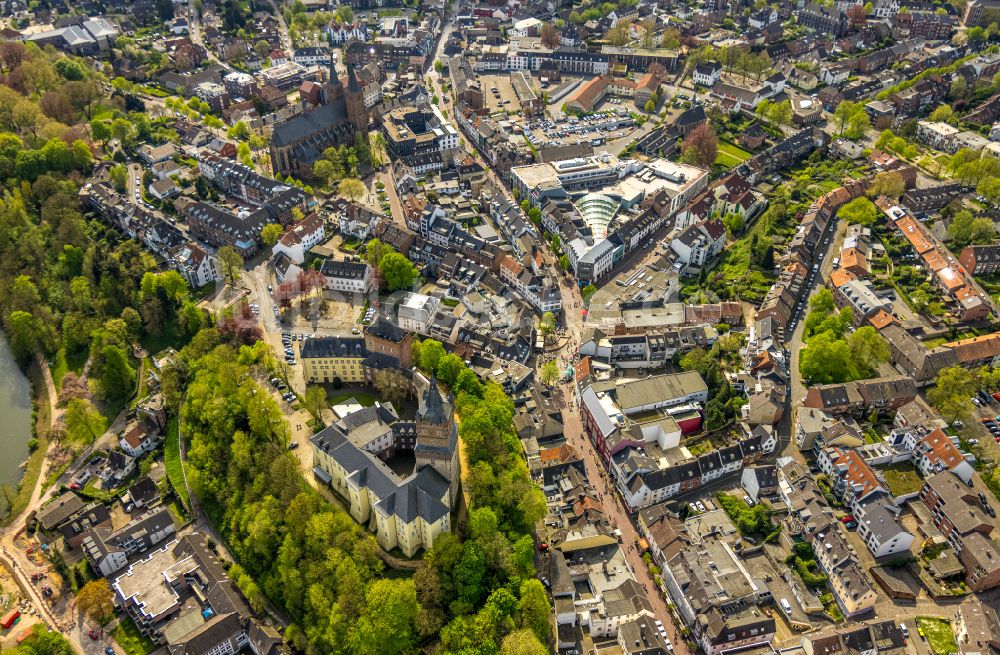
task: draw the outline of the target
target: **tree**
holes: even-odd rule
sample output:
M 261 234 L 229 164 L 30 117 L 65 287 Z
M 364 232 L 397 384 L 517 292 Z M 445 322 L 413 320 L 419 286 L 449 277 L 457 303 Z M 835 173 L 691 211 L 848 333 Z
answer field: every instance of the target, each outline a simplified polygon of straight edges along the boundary
M 85 81 L 70 81 L 65 83 L 59 91 L 74 109 L 82 114 L 88 122 L 93 118 L 93 111 L 105 96 L 102 87 L 94 80 Z
M 446 353 L 441 342 L 431 339 L 425 339 L 419 343 L 419 349 L 414 351 L 414 360 L 418 367 L 426 373 L 436 373 L 440 360 Z
M 847 16 L 851 29 L 858 30 L 865 27 L 867 15 L 864 6 L 857 4 L 848 8 L 847 12 Z
M 264 226 L 261 231 L 261 238 L 264 243 L 269 246 L 274 246 L 277 241 L 283 233 L 283 229 L 281 225 L 276 223 L 271 223 Z
M 606 33 L 606 37 L 609 44 L 613 46 L 620 47 L 628 43 L 629 37 L 630 26 L 627 20 L 623 19 L 618 19 Z
M 676 50 L 680 49 L 681 43 L 680 39 L 681 35 L 679 30 L 672 27 L 668 27 L 663 32 L 660 43 L 660 47 L 669 50 Z
M 723 217 L 722 221 L 730 235 L 730 238 L 735 238 L 738 233 L 744 228 L 744 217 L 740 214 L 732 212 Z
M 531 628 L 541 643 L 548 643 L 550 635 L 549 613 L 550 609 L 545 589 L 539 580 L 532 578 L 522 582 L 520 590 L 520 600 L 518 606 L 521 628 Z
M 791 124 L 792 112 L 791 101 L 785 101 L 783 102 L 773 103 L 770 108 L 767 115 L 770 121 L 777 124 L 782 125 Z
M 880 365 L 889 360 L 889 350 L 885 341 L 872 326 L 863 326 L 847 336 L 847 342 L 854 362 L 868 371 L 874 372 Z
M 968 421 L 972 413 L 972 405 L 971 400 L 979 386 L 978 376 L 974 372 L 958 366 L 943 369 L 937 374 L 935 387 L 927 392 L 927 399 L 942 415 L 949 423 L 959 420 Z
M 859 197 L 842 206 L 838 212 L 839 216 L 847 220 L 851 224 L 871 225 L 877 221 L 879 214 L 879 209 L 867 198 L 863 197 Z
M 466 370 L 464 363 L 461 358 L 451 352 L 443 356 L 439 361 L 436 373 L 437 379 L 448 387 L 452 387 L 456 382 L 462 370 Z
M 852 369 L 852 364 L 850 348 L 846 342 L 838 338 L 830 332 L 823 332 L 812 337 L 805 348 L 801 349 L 799 357 L 799 366 L 801 375 L 814 384 L 821 384 L 850 381 Z
M 396 251 L 391 245 L 385 244 L 378 239 L 371 239 L 365 246 L 365 255 L 367 263 L 371 266 L 375 267 L 379 267 L 383 258 L 388 254 Z
M 248 143 L 244 142 L 240 142 L 237 148 L 237 156 L 239 161 L 246 166 L 252 169 L 254 167 L 251 150 Z
M 557 382 L 560 372 L 558 366 L 554 360 L 549 360 L 542 365 L 539 371 L 541 382 L 547 386 L 551 386 Z
M 894 199 L 898 199 L 905 190 L 905 182 L 901 175 L 896 172 L 889 171 L 879 173 L 875 175 L 867 192 L 868 196 L 874 198 L 881 196 L 885 196 Z
M 580 293 L 584 304 L 588 304 L 593 295 L 597 292 L 597 288 L 594 284 L 589 284 L 582 288 Z
M 545 337 L 549 336 L 556 330 L 556 322 L 554 314 L 551 312 L 544 312 L 541 318 L 539 328 L 540 333 Z
M 958 247 L 973 243 L 991 243 L 996 233 L 992 220 L 984 217 L 974 217 L 970 211 L 962 209 L 954 215 L 948 228 L 949 239 Z
M 102 349 L 103 364 L 101 368 L 101 383 L 105 396 L 111 398 L 124 398 L 131 392 L 135 383 L 135 369 L 131 366 L 125 353 L 122 349 L 114 345 L 107 345 Z
M 224 246 L 218 249 L 217 255 L 220 265 L 222 276 L 228 285 L 235 286 L 239 280 L 242 274 L 244 262 L 243 257 L 231 246 Z
M 340 181 L 338 188 L 338 194 L 355 203 L 369 191 L 361 180 L 354 178 L 347 178 Z
M 115 188 L 120 192 L 124 192 L 126 189 L 129 175 L 128 170 L 124 164 L 114 164 L 109 171 L 109 177 Z
M 648 17 L 642 21 L 640 28 L 641 34 L 641 39 L 642 47 L 647 48 L 652 48 L 654 45 L 655 36 L 657 31 L 657 23 L 656 19 L 652 17 Z
M 839 135 L 844 135 L 847 130 L 849 130 L 849 126 L 851 118 L 863 112 L 867 116 L 863 105 L 859 103 L 845 100 L 838 105 L 834 112 L 834 116 L 837 126 Z
M 863 110 L 852 115 L 848 120 L 847 127 L 843 134 L 846 138 L 854 140 L 863 138 L 872 127 L 868 114 Z
M 107 122 L 102 120 L 93 120 L 90 124 L 92 138 L 101 142 L 102 147 L 106 147 L 107 142 L 111 137 L 111 132 Z
M 313 166 L 313 176 L 323 184 L 328 184 L 330 180 L 334 178 L 334 166 L 328 159 L 318 159 Z
M 114 595 L 106 578 L 100 578 L 89 582 L 80 589 L 77 596 L 77 604 L 84 614 L 99 624 L 104 625 L 113 617 L 115 612 L 114 603 Z
M 103 415 L 98 411 L 90 401 L 80 398 L 73 398 L 68 402 L 64 416 L 66 428 L 66 435 L 72 442 L 88 445 L 92 443 L 104 433 L 107 428 L 107 422 Z
M 31 313 L 18 310 L 11 312 L 7 324 L 7 328 L 12 349 L 21 361 L 26 361 L 38 346 L 38 341 L 36 321 Z
M 334 13 L 334 18 L 341 23 L 352 23 L 354 20 L 354 16 L 352 8 L 348 5 L 343 5 L 342 3 Z
M 693 129 L 684 140 L 683 149 L 683 160 L 708 168 L 716 159 L 718 152 L 718 140 L 713 128 L 706 122 Z
M 303 407 L 313 418 L 318 424 L 323 422 L 322 416 L 323 412 L 328 406 L 326 389 L 319 385 L 308 385 L 302 400 Z
M 941 104 L 931 112 L 927 119 L 931 121 L 950 123 L 954 117 L 954 109 L 949 105 L 945 104 Z
M 391 292 L 404 289 L 411 289 L 417 277 L 417 269 L 404 255 L 394 252 L 385 255 L 380 262 L 379 268 L 386 285 L 387 290 Z
M 244 121 L 240 120 L 227 130 L 227 137 L 234 140 L 245 141 L 249 139 L 251 134 L 250 128 Z
M 528 629 L 520 629 L 507 634 L 503 639 L 500 650 L 500 655 L 547 655 L 548 649 L 538 639 L 532 630 Z
M 554 24 L 547 22 L 542 25 L 540 33 L 541 41 L 545 47 L 554 49 L 560 45 L 560 35 Z

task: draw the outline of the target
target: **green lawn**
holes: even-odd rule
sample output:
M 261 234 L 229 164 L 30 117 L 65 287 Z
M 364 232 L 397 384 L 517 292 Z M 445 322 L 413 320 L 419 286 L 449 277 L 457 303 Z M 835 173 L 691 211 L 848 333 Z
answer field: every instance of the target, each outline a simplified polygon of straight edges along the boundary
M 176 323 L 169 323 L 164 326 L 161 334 L 156 336 L 152 335 L 148 335 L 139 341 L 141 345 L 149 354 L 154 355 L 166 348 L 171 347 L 178 350 L 187 343 L 188 337 L 182 333 L 179 327 Z
M 146 655 L 155 649 L 155 644 L 149 639 L 141 634 L 131 619 L 127 617 L 123 617 L 118 625 L 113 632 L 112 635 L 115 640 L 128 655 Z
M 751 153 L 731 143 L 720 140 L 718 144 L 718 153 L 715 162 L 717 164 L 729 167 L 735 167 L 752 157 Z
M 353 398 L 364 407 L 372 406 L 379 398 L 375 394 L 363 391 L 349 391 L 328 396 L 328 401 L 331 406 L 339 404 Z
M 130 408 L 133 408 L 149 395 L 146 382 L 147 374 L 153 367 L 152 357 L 146 356 L 140 364 L 137 370 L 138 380 L 137 392 L 134 398 L 130 403 Z
M 899 496 L 918 492 L 922 487 L 922 481 L 912 465 L 908 463 L 900 463 L 889 467 L 882 469 L 883 476 L 890 491 L 894 496 Z
M 78 352 L 71 353 L 67 353 L 65 348 L 60 348 L 54 357 L 50 367 L 50 372 L 52 376 L 54 384 L 57 390 L 61 389 L 61 384 L 64 377 L 67 372 L 72 371 L 78 374 L 81 373 L 89 355 L 88 350 L 85 349 Z
M 948 655 L 952 653 L 956 653 L 958 649 L 953 633 L 951 622 L 946 619 L 935 617 L 917 617 L 916 622 L 934 655 Z
M 175 491 L 186 507 L 190 508 L 190 500 L 184 480 L 184 476 L 180 457 L 179 436 L 178 419 L 174 417 L 168 421 L 164 450 L 164 462 L 168 478 Z

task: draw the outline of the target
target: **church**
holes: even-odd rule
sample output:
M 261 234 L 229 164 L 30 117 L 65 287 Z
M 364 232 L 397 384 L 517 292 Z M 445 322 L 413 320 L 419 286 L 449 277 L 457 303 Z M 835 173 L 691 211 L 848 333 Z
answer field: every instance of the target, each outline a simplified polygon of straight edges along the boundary
M 311 177 L 313 164 L 321 158 L 325 149 L 342 145 L 353 145 L 356 134 L 368 136 L 369 116 L 365 103 L 363 90 L 356 76 L 354 66 L 348 66 L 348 81 L 346 89 L 331 59 L 329 79 L 323 90 L 321 104 L 273 128 L 271 138 L 271 162 L 275 174 L 292 175 L 302 179 Z
M 412 381 L 417 390 L 419 405 L 415 420 L 401 420 L 392 405 L 379 403 L 348 413 L 310 438 L 313 449 L 315 478 L 335 490 L 346 501 L 352 518 L 373 531 L 380 546 L 387 551 L 397 548 L 407 557 L 413 557 L 419 550 L 430 548 L 441 533 L 451 531 L 451 513 L 458 499 L 460 474 L 457 425 L 455 421 L 453 401 L 443 397 L 434 376 L 427 378 L 416 371 Z M 414 471 L 404 477 L 397 474 L 388 463 L 397 453 L 412 451 L 415 461 Z

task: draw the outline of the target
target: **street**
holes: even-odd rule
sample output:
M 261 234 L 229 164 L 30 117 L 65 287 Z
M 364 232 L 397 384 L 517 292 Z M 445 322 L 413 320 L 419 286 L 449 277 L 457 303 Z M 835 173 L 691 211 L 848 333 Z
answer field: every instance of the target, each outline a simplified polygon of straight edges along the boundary
M 635 579 L 646 591 L 656 618 L 662 622 L 678 655 L 689 655 L 689 649 L 667 608 L 664 598 L 643 559 L 637 544 L 640 537 L 623 503 L 613 490 L 595 446 L 586 435 L 577 405 L 575 382 L 571 381 L 561 385 L 563 422 L 567 443 L 574 447 L 584 460 L 588 480 L 597 492 L 603 509 L 611 524 L 622 531 L 621 548 Z M 583 328 L 582 311 L 583 303 L 576 285 L 559 276 L 568 339 L 564 347 L 563 358 L 570 358 L 577 350 Z

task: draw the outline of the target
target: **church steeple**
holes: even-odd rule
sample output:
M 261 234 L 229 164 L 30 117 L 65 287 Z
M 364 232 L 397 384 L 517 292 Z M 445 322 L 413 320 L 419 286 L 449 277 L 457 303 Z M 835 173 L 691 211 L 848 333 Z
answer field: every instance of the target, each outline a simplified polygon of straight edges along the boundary
M 348 91 L 352 93 L 361 93 L 362 91 L 360 84 L 358 81 L 354 71 L 354 67 L 349 65 L 348 68 Z
M 365 104 L 364 93 L 355 73 L 353 65 L 348 65 L 348 85 L 347 90 L 344 94 L 346 102 L 346 111 L 348 120 L 353 127 L 355 131 L 360 133 L 363 137 L 367 137 L 369 120 L 368 110 Z

